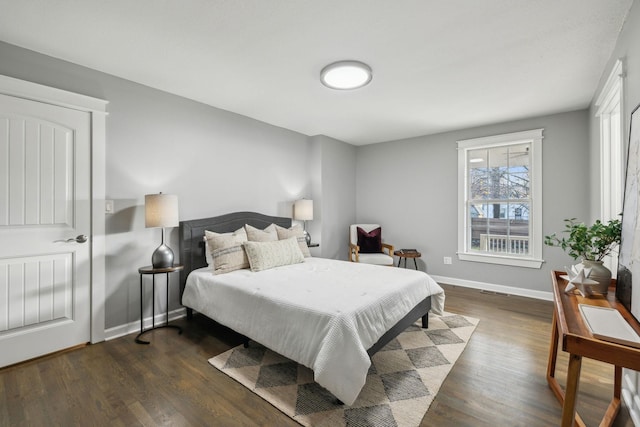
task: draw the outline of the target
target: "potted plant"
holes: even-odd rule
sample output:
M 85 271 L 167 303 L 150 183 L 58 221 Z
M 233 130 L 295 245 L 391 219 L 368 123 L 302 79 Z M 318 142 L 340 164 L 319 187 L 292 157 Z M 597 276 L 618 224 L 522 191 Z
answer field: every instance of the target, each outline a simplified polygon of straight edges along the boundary
M 564 233 L 568 233 L 567 237 L 560 238 L 554 233 L 545 237 L 544 243 L 549 246 L 559 246 L 575 259 L 581 258 L 583 266 L 592 270 L 589 277 L 599 283 L 596 291 L 606 295 L 611 279 L 611 271 L 603 265 L 603 258 L 608 255 L 620 244 L 621 238 L 622 222 L 617 219 L 612 219 L 606 224 L 598 220 L 591 226 L 587 226 L 582 222 L 578 222 L 576 218 L 565 219 L 565 228 Z

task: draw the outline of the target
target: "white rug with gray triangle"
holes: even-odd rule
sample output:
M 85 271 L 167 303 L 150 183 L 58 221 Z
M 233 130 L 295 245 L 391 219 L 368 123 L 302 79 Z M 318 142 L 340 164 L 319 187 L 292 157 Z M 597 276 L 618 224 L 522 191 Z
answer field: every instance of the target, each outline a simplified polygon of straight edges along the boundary
M 333 396 L 313 380 L 313 371 L 263 347 L 253 341 L 247 349 L 241 345 L 210 359 L 211 364 L 269 402 L 285 414 L 304 426 L 418 426 L 454 364 L 463 351 L 479 321 L 470 317 L 447 313 L 443 316 L 430 315 L 429 328 L 425 331 L 417 321 L 372 357 L 372 365 L 368 374 L 366 383 L 353 406 L 339 405 Z

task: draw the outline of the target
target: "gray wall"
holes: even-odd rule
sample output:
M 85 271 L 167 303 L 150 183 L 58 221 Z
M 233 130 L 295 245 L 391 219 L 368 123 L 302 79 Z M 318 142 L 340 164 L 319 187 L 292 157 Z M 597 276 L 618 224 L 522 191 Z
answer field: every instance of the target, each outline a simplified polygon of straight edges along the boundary
M 348 256 L 348 231 L 349 225 L 354 223 L 356 218 L 355 202 L 356 198 L 356 173 L 355 169 L 356 153 L 356 147 L 325 136 L 319 136 L 321 145 L 322 189 L 322 231 L 323 243 L 321 253 L 323 257 L 346 260 Z
M 159 243 L 160 231 L 144 229 L 143 194 L 161 191 L 179 195 L 181 220 L 200 218 L 236 211 L 248 210 L 273 215 L 292 216 L 291 202 L 303 196 L 308 184 L 305 164 L 307 145 L 305 136 L 125 81 L 113 81 L 119 92 L 108 93 L 110 115 L 107 130 L 107 198 L 116 199 L 116 213 L 109 218 L 107 230 L 107 327 L 119 325 L 136 319 L 139 314 L 138 278 L 131 266 L 150 264 L 150 253 Z M 178 251 L 177 228 L 171 231 L 170 246 Z M 177 285 L 171 298 L 173 308 L 178 307 Z M 161 292 L 157 298 L 163 308 Z
M 106 178 L 106 198 L 115 200 L 115 214 L 107 216 L 106 311 L 106 328 L 119 326 L 139 319 L 139 289 L 137 267 L 150 264 L 150 255 L 160 242 L 160 230 L 144 228 L 144 194 L 162 192 L 179 195 L 181 220 L 212 216 L 239 210 L 251 210 L 273 215 L 291 216 L 291 202 L 309 193 L 308 154 L 308 136 L 273 126 L 79 66 L 0 42 L 0 73 L 9 76 L 108 100 Z M 169 231 L 169 245 L 178 253 L 177 228 Z M 178 288 L 172 286 L 170 309 L 178 307 Z M 157 292 L 157 310 L 165 310 L 163 292 Z
M 311 249 L 312 255 L 320 257 L 346 260 L 348 252 L 348 236 L 347 232 L 349 225 L 355 222 L 355 169 L 356 147 L 338 140 L 322 135 L 317 135 L 309 138 L 309 146 L 310 159 L 308 165 L 312 197 L 314 201 L 314 220 L 308 223 L 307 227 L 314 243 L 320 243 L 320 247 Z
M 589 170 L 584 166 L 589 164 L 588 112 L 583 110 L 427 136 L 360 147 L 357 152 L 356 199 L 357 222 L 374 222 L 382 224 L 384 240 L 397 246 L 418 248 L 423 253 L 420 268 L 434 275 L 540 291 L 550 291 L 550 269 L 560 269 L 573 260 L 558 248 L 543 247 L 544 264 L 541 269 L 520 268 L 473 262 L 459 261 L 456 256 L 458 231 L 457 218 L 457 159 L 456 140 L 466 139 L 540 128 L 544 128 L 543 153 L 543 231 L 545 235 L 563 229 L 563 218 L 574 217 L 587 218 L 589 214 L 589 187 L 580 183 L 589 183 Z M 453 265 L 443 265 L 443 256 L 453 257 Z
M 594 92 L 594 98 L 590 110 L 590 142 L 591 160 L 590 167 L 594 171 L 590 184 L 593 189 L 591 200 L 591 213 L 593 220 L 600 217 L 600 182 L 599 178 L 600 162 L 600 134 L 599 119 L 595 116 L 597 109 L 595 102 L 608 78 L 615 63 L 619 59 L 623 59 L 626 76 L 623 81 L 623 104 L 624 136 L 625 148 L 624 153 L 626 159 L 630 122 L 630 115 L 634 108 L 640 104 L 640 2 L 635 1 L 632 6 L 626 19 L 615 46 L 614 50 L 602 75 L 598 87 Z
M 627 17 L 617 41 L 613 52 L 607 66 L 603 72 L 600 82 L 594 93 L 594 99 L 591 106 L 589 115 L 590 127 L 590 141 L 591 161 L 590 166 L 593 171 L 591 183 L 593 190 L 591 200 L 591 214 L 594 219 L 600 217 L 600 183 L 599 179 L 600 173 L 600 132 L 599 119 L 595 115 L 597 109 L 595 103 L 617 59 L 623 59 L 625 75 L 623 82 L 623 99 L 622 112 L 624 123 L 624 132 L 623 139 L 625 148 L 624 152 L 626 157 L 629 138 L 630 116 L 634 108 L 640 104 L 640 2 L 635 1 Z M 639 395 L 637 387 L 640 382 L 640 374 L 636 372 L 625 369 L 623 373 L 622 385 L 624 402 L 636 420 L 640 415 L 640 408 L 637 403 Z

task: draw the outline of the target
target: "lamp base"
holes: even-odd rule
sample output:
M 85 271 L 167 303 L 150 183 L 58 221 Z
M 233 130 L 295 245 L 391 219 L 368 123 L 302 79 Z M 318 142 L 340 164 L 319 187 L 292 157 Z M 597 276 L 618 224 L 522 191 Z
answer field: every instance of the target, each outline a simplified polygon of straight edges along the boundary
M 152 255 L 152 262 L 153 268 L 168 268 L 173 266 L 174 257 L 174 253 L 168 246 L 163 243 L 156 249 Z
M 311 243 L 311 238 L 309 233 L 305 230 L 304 229 L 304 234 L 303 232 L 306 242 L 306 243 L 308 247 Z

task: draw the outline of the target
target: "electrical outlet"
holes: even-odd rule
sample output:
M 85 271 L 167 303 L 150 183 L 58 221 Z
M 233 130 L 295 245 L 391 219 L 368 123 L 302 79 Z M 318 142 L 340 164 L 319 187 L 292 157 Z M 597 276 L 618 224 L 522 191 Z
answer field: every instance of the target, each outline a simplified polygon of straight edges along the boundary
M 452 263 L 452 258 L 450 257 L 444 257 L 443 261 L 445 265 L 451 265 Z

